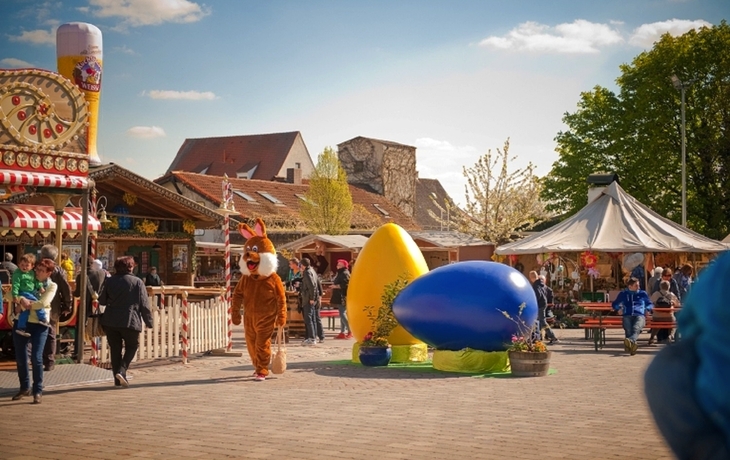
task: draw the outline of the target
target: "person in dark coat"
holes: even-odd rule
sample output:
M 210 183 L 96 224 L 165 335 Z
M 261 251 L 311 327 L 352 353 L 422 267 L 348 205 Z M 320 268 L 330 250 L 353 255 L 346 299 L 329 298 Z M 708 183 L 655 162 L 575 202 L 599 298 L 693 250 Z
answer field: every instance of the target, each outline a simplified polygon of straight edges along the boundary
M 139 347 L 139 336 L 142 330 L 142 321 L 150 329 L 153 325 L 147 292 L 142 280 L 132 274 L 135 264 L 132 256 L 123 256 L 116 259 L 114 266 L 115 273 L 107 279 L 98 302 L 106 307 L 104 313 L 101 318 L 100 323 L 106 334 L 110 349 L 111 364 L 116 386 L 128 387 L 127 371 Z
M 548 339 L 550 344 L 555 343 L 559 341 L 546 321 L 547 307 L 548 302 L 547 299 L 546 285 L 540 279 L 536 271 L 529 271 L 529 278 L 536 296 L 537 297 L 538 315 L 538 320 L 540 333 L 542 336 L 542 330 L 545 329 L 545 338 Z
M 321 305 L 322 288 L 317 274 L 311 265 L 311 261 L 307 258 L 303 258 L 301 264 L 303 269 L 302 274 L 302 280 L 300 293 L 303 311 L 303 315 L 305 324 L 305 333 L 306 337 L 302 344 L 305 345 L 313 345 L 324 340 L 324 336 L 319 309 Z
M 349 324 L 346 309 L 346 299 L 350 278 L 349 265 L 347 261 L 340 258 L 337 262 L 337 271 L 333 281 L 333 290 L 330 304 L 337 307 L 339 311 L 340 325 L 340 332 L 336 339 L 347 339 L 353 337 Z
M 55 357 L 57 349 L 57 342 L 56 338 L 57 326 L 61 313 L 67 313 L 72 311 L 73 301 L 72 292 L 68 280 L 66 271 L 58 265 L 55 265 L 55 269 L 51 275 L 51 281 L 57 285 L 57 289 L 56 294 L 51 303 L 51 317 L 49 330 L 43 353 L 44 371 L 52 371 L 55 366 Z M 50 243 L 42 247 L 40 253 L 40 258 L 50 260 L 55 262 L 58 258 L 58 248 Z
M 2 268 L 8 271 L 11 276 L 11 278 L 14 271 L 18 269 L 18 267 L 15 263 L 11 262 L 13 261 L 13 254 L 11 253 L 5 253 L 4 256 L 4 260 L 2 263 Z
M 93 312 L 92 311 L 93 293 L 97 293 L 97 299 L 101 292 L 103 284 L 106 279 L 106 273 L 97 267 L 94 260 L 89 259 L 89 267 L 87 271 L 86 307 L 86 318 L 90 318 Z M 76 276 L 75 288 L 73 293 L 74 297 L 80 298 L 81 294 L 80 290 L 81 288 L 80 274 Z

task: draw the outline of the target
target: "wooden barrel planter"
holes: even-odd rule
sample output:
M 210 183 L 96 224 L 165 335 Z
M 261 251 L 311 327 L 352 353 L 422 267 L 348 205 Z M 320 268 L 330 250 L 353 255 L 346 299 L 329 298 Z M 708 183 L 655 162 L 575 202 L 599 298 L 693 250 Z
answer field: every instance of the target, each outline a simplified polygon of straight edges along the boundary
M 551 351 L 543 352 L 528 352 L 508 351 L 511 369 L 511 374 L 517 377 L 536 377 L 548 375 L 550 365 Z

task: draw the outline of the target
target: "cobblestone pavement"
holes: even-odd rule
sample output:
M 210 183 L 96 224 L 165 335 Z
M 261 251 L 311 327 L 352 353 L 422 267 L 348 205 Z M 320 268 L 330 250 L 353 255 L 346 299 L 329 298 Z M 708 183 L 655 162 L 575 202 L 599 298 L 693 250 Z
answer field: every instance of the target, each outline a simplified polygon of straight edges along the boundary
M 46 391 L 41 405 L 29 405 L 30 399 L 12 403 L 9 397 L 0 401 L 0 410 L 6 433 L 0 440 L 0 459 L 43 458 L 108 459 L 149 458 L 367 459 L 614 459 L 670 459 L 672 455 L 655 428 L 643 396 L 643 371 L 660 347 L 641 347 L 637 356 L 624 355 L 620 331 L 610 330 L 608 346 L 597 353 L 579 330 L 557 331 L 563 342 L 552 347 L 554 375 L 541 378 L 486 378 L 424 370 L 368 368 L 342 363 L 350 357 L 352 341 L 329 340 L 317 347 L 288 344 L 289 367 L 285 375 L 254 383 L 250 363 L 239 340 L 235 345 L 245 358 L 199 357 L 187 364 L 134 365 L 130 371 L 132 378 L 130 389 L 115 389 L 109 382 Z

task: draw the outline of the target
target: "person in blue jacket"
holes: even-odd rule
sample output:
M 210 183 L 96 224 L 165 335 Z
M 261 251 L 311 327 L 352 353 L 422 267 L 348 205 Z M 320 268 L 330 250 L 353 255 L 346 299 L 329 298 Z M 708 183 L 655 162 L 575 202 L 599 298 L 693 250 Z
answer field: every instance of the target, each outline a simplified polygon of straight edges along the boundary
M 663 349 L 650 364 L 645 375 L 645 390 L 648 403 L 660 431 L 678 459 L 730 459 L 730 393 L 727 386 L 730 379 L 730 348 L 727 339 L 730 328 L 730 307 L 727 300 L 727 283 L 730 278 L 730 253 L 725 253 L 704 270 L 701 277 L 690 291 L 678 315 L 678 329 L 681 333 L 681 340 Z
M 612 304 L 613 310 L 622 310 L 623 314 L 623 326 L 625 333 L 624 345 L 625 351 L 629 352 L 632 356 L 636 354 L 638 347 L 637 343 L 639 335 L 646 324 L 645 314 L 653 309 L 653 305 L 648 295 L 645 291 L 639 289 L 639 280 L 633 277 L 628 280 L 626 289 L 620 292 Z

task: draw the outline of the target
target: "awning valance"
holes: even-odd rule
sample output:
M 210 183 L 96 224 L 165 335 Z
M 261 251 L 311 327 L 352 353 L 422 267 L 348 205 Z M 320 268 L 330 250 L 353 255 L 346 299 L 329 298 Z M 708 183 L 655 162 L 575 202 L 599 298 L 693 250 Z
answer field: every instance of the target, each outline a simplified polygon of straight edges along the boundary
M 40 232 L 44 237 L 54 232 L 56 227 L 56 215 L 53 207 L 49 206 L 29 205 L 16 205 L 2 204 L 0 208 L 0 235 L 4 236 L 10 231 L 19 234 L 26 230 L 31 236 Z M 82 232 L 82 210 L 78 208 L 66 207 L 62 217 L 62 230 L 73 238 Z M 88 230 L 91 234 L 101 230 L 101 224 L 94 216 L 88 215 Z
M 22 171 L 0 170 L 0 185 L 19 186 L 47 187 L 56 188 L 83 189 L 88 187 L 88 180 L 86 177 L 74 176 L 68 176 L 57 174 L 50 174 L 26 171 Z

